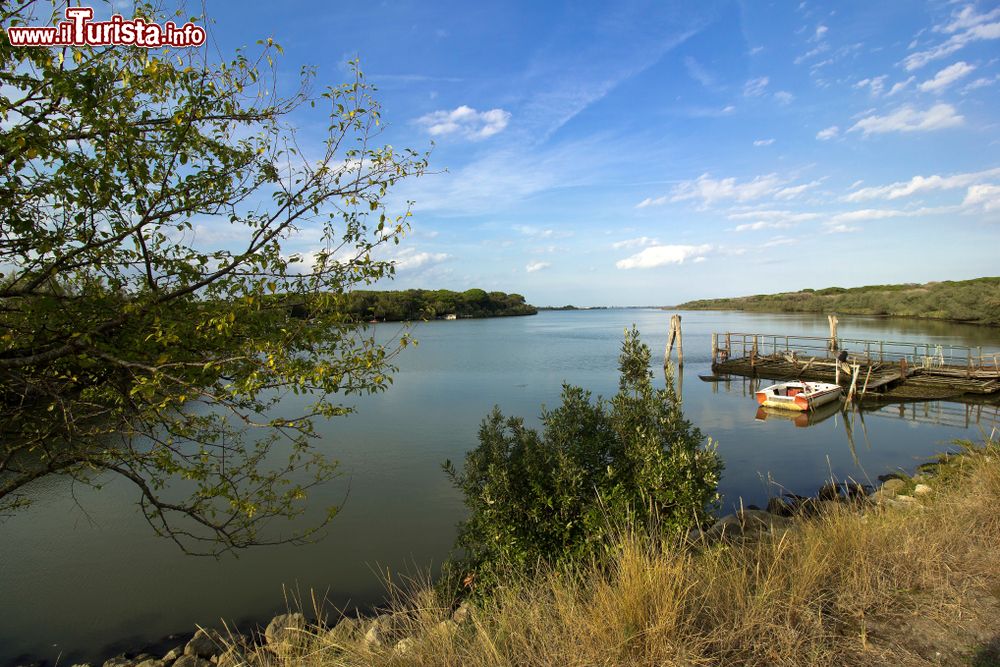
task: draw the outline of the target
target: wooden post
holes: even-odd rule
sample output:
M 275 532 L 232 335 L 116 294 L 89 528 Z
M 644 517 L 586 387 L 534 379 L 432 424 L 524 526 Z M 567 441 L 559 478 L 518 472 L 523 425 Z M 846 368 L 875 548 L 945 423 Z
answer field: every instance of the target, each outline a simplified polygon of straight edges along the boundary
M 671 353 L 675 340 L 677 341 L 678 361 L 678 367 L 683 366 L 683 354 L 681 328 L 681 316 L 676 314 L 671 316 L 670 325 L 670 329 L 668 333 L 668 338 L 664 355 L 664 368 L 669 362 Z
M 864 383 L 861 393 L 861 400 L 863 401 L 865 396 L 868 384 L 872 370 L 872 366 L 869 365 L 868 369 Z
M 838 348 L 837 339 L 837 329 L 838 319 L 836 315 L 828 315 L 828 319 L 830 330 L 830 334 L 828 346 L 831 353 L 835 353 Z
M 847 397 L 848 402 L 853 402 L 855 395 L 856 389 L 856 385 L 858 377 L 860 367 L 858 364 L 854 364 L 853 367 L 852 379 L 850 385 Z
M 718 347 L 717 333 L 712 333 L 711 338 L 711 355 L 713 367 L 717 363 Z

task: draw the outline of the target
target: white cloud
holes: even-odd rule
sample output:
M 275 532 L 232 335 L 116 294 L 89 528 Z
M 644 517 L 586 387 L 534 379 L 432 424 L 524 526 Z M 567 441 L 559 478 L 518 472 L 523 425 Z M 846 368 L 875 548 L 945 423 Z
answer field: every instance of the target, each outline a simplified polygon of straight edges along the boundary
M 759 96 L 763 94 L 769 82 L 769 78 L 765 76 L 748 80 L 744 86 L 744 96 L 751 97 Z
M 797 240 L 786 236 L 777 236 L 760 245 L 761 248 L 766 248 L 790 245 L 797 243 Z
M 908 213 L 900 210 L 890 209 L 863 209 L 842 213 L 835 215 L 831 218 L 831 223 L 836 224 L 866 220 L 873 220 L 897 217 L 908 215 Z
M 820 184 L 820 181 L 811 181 L 813 182 L 781 188 L 774 193 L 775 199 L 784 200 L 791 199 L 808 190 Z
M 528 273 L 533 273 L 547 268 L 551 266 L 551 264 L 547 262 L 536 261 L 530 263 L 526 265 L 525 270 Z
M 653 238 L 643 236 L 639 237 L 616 242 L 611 245 L 615 249 L 640 247 L 659 244 L 659 241 Z
M 451 111 L 442 110 L 429 113 L 417 119 L 417 124 L 421 125 L 433 136 L 442 136 L 454 134 L 473 140 L 485 139 L 502 131 L 507 127 L 511 114 L 507 111 L 497 108 L 486 111 L 480 112 L 466 105 L 462 105 Z
M 957 114 L 955 108 L 948 104 L 940 103 L 933 106 L 925 112 L 918 111 L 909 106 L 901 107 L 887 116 L 870 115 L 858 121 L 849 131 L 860 131 L 865 135 L 890 132 L 904 132 L 929 131 L 953 127 L 963 124 L 964 117 Z
M 816 139 L 825 141 L 834 138 L 838 136 L 839 132 L 839 127 L 835 125 L 826 128 L 820 131 L 816 135 Z
M 738 225 L 735 229 L 736 232 L 753 231 L 764 229 L 775 229 L 792 227 L 801 222 L 811 221 L 821 216 L 816 213 L 797 213 L 785 210 L 757 210 L 730 214 L 728 218 L 732 220 L 743 220 L 754 221 Z
M 844 224 L 840 224 L 836 225 L 829 226 L 825 229 L 825 233 L 829 234 L 838 233 L 849 233 L 859 231 L 862 229 L 859 227 L 854 227 Z
M 916 70 L 935 60 L 945 57 L 960 50 L 969 44 L 978 41 L 1000 39 L 1000 22 L 989 22 L 1000 16 L 996 9 L 986 14 L 977 14 L 972 6 L 967 6 L 957 14 L 953 16 L 953 20 L 950 24 L 936 28 L 937 32 L 953 33 L 949 39 L 925 50 L 912 53 L 903 60 L 903 64 L 908 71 Z
M 530 225 L 514 225 L 512 229 L 526 236 L 539 239 L 564 238 L 573 236 L 573 232 L 569 231 L 557 230 L 549 228 L 541 228 Z
M 863 79 L 857 82 L 854 87 L 860 89 L 869 88 L 871 96 L 877 96 L 881 94 L 884 89 L 885 83 L 888 79 L 888 75 L 881 75 L 881 76 Z
M 696 262 L 703 260 L 705 255 L 713 250 L 713 246 L 705 244 L 696 246 L 692 245 L 663 245 L 651 246 L 636 254 L 616 262 L 616 267 L 620 269 L 651 268 L 672 264 L 681 264 L 690 259 Z
M 769 138 L 767 139 L 762 139 L 753 141 L 753 145 L 756 147 L 762 147 L 771 145 L 775 142 L 775 138 Z
M 648 197 L 635 206 L 638 208 L 646 208 L 646 207 L 663 205 L 669 201 L 669 197 L 665 196 L 660 196 L 662 197 L 650 198 Z
M 721 200 L 734 200 L 739 202 L 750 201 L 776 192 L 786 183 L 775 174 L 758 176 L 750 181 L 740 183 L 733 177 L 718 180 L 712 178 L 706 173 L 693 180 L 685 181 L 677 185 L 669 199 L 672 202 L 691 200 L 700 200 L 705 205 L 710 205 Z M 664 203 L 654 199 L 653 203 Z
M 915 76 L 911 76 L 903 81 L 895 83 L 887 94 L 887 96 L 893 96 L 898 93 L 902 91 L 906 88 L 915 80 Z
M 844 201 L 857 202 L 875 199 L 883 199 L 892 200 L 927 191 L 963 188 L 987 180 L 1000 177 L 1000 167 L 984 171 L 955 174 L 949 176 L 933 175 L 927 177 L 919 175 L 912 177 L 909 181 L 892 183 L 888 185 L 864 188 L 856 191 L 845 197 Z
M 829 46 L 825 43 L 821 43 L 815 48 L 795 58 L 794 64 L 798 65 L 815 56 L 823 53 L 829 50 Z M 813 67 L 823 65 L 833 61 L 825 61 L 822 63 L 818 63 Z
M 416 269 L 431 265 L 438 264 L 448 259 L 450 256 L 445 253 L 416 252 L 413 248 L 407 248 L 402 250 L 391 260 L 394 264 L 397 271 L 404 271 Z
M 933 29 L 936 32 L 953 33 L 980 25 L 1000 17 L 1000 8 L 997 8 L 985 14 L 977 14 L 974 5 L 967 5 L 958 12 L 953 14 L 952 18 L 952 22 L 944 26 L 937 26 Z
M 793 94 L 787 91 L 777 91 L 774 95 L 775 100 L 782 105 L 786 105 L 791 103 L 795 98 Z
M 820 24 L 822 25 L 818 25 L 812 38 L 813 41 L 820 41 L 825 35 L 828 31 L 827 26 Z
M 959 61 L 941 70 L 931 79 L 927 80 L 920 84 L 919 89 L 925 92 L 939 92 L 956 81 L 966 76 L 976 68 L 963 61 Z
M 789 223 L 785 222 L 776 222 L 759 221 L 752 223 L 748 223 L 737 225 L 733 230 L 737 232 L 752 231 L 757 231 L 765 229 L 774 229 L 787 228 L 793 226 Z
M 991 78 L 985 77 L 980 77 L 966 85 L 962 90 L 962 92 L 966 92 L 990 86 L 1000 80 L 1000 75 Z
M 963 202 L 963 206 L 968 207 L 979 207 L 988 212 L 996 210 L 1000 210 L 1000 185 L 986 184 L 970 186 Z

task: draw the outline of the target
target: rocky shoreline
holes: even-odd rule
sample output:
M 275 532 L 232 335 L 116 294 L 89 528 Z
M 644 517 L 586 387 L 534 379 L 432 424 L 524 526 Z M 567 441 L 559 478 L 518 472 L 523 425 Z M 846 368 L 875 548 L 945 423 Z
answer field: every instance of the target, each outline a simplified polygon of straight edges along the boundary
M 411 634 L 405 613 L 393 612 L 357 617 L 344 616 L 331 625 L 321 622 L 310 622 L 303 613 L 293 612 L 275 616 L 264 628 L 248 635 L 200 628 L 186 641 L 180 642 L 159 657 L 145 651 L 131 656 L 123 654 L 98 663 L 76 663 L 71 667 L 240 667 L 248 664 L 247 656 L 266 653 L 278 658 L 292 655 L 311 637 L 322 636 L 332 645 L 360 642 L 372 649 L 390 649 L 401 656 L 428 637 Z M 912 477 L 900 472 L 880 476 L 878 488 L 854 482 L 830 482 L 822 486 L 813 497 L 787 493 L 770 498 L 766 509 L 750 505 L 740 511 L 721 517 L 710 526 L 692 529 L 687 536 L 688 542 L 695 549 L 723 541 L 746 540 L 765 535 L 781 534 L 794 528 L 796 520 L 843 508 L 859 509 L 881 507 L 916 509 L 921 507 L 919 498 L 933 494 L 938 474 L 961 459 L 962 454 L 941 454 L 933 461 L 920 465 Z M 469 619 L 472 609 L 468 603 L 461 603 L 448 617 L 423 634 L 450 635 Z M 45 667 L 45 662 L 23 663 L 17 667 Z

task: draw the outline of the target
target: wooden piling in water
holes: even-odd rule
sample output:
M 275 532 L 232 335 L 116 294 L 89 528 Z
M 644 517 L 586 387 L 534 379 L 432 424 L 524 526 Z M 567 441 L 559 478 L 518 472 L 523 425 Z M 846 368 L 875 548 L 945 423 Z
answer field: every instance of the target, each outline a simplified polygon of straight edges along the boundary
M 671 316 L 667 342 L 664 355 L 664 368 L 668 365 L 675 340 L 677 347 L 678 366 L 683 367 L 683 352 L 681 328 L 681 316 L 676 314 Z
M 837 337 L 837 329 L 838 319 L 836 315 L 828 315 L 828 319 L 830 330 L 829 349 L 831 353 L 835 353 L 838 348 Z

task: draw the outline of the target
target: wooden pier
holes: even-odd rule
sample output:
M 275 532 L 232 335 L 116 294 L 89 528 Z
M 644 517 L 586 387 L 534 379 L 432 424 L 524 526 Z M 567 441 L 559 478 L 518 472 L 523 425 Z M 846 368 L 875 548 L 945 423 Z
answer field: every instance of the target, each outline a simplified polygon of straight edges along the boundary
M 835 321 L 831 321 L 832 338 L 801 336 L 727 332 L 712 335 L 712 370 L 717 375 L 732 375 L 780 380 L 812 380 L 837 383 L 847 388 L 848 399 L 940 399 L 971 395 L 1000 394 L 1000 352 L 962 346 L 843 338 L 835 337 Z

